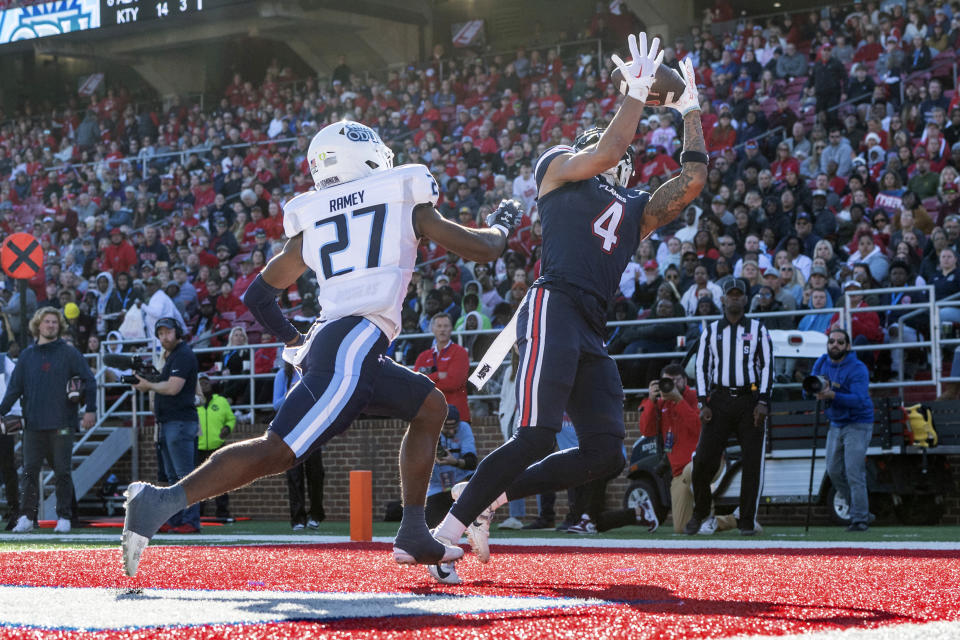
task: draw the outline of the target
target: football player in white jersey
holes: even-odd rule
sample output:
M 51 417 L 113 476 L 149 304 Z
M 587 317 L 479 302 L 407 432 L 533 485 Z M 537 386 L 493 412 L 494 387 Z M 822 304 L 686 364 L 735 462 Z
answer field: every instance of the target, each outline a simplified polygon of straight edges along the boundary
M 394 545 L 394 559 L 401 564 L 430 564 L 453 561 L 463 554 L 461 547 L 441 543 L 432 536 L 423 519 L 426 492 L 447 407 L 444 396 L 427 377 L 404 368 L 385 355 L 388 344 L 399 334 L 401 305 L 414 267 L 419 240 L 426 237 L 471 261 L 494 261 L 505 249 L 508 236 L 522 217 L 517 201 L 504 201 L 487 219 L 488 229 L 469 229 L 447 220 L 435 209 L 440 190 L 425 165 L 392 166 L 393 154 L 372 129 L 356 122 L 344 121 L 326 126 L 311 140 L 307 159 L 317 189 L 294 198 L 284 206 L 284 227 L 288 240 L 282 252 L 272 259 L 244 294 L 244 302 L 264 328 L 287 344 L 282 357 L 302 370 L 303 379 L 292 388 L 265 435 L 224 447 L 176 485 L 164 489 L 136 481 L 128 488 L 122 546 L 126 575 L 135 575 L 143 549 L 169 515 L 193 503 L 239 488 L 261 477 L 284 472 L 347 427 L 363 412 L 396 417 L 411 422 L 400 448 L 403 518 Z M 295 282 L 308 267 L 317 274 L 322 315 L 304 337 L 282 314 L 276 297 Z

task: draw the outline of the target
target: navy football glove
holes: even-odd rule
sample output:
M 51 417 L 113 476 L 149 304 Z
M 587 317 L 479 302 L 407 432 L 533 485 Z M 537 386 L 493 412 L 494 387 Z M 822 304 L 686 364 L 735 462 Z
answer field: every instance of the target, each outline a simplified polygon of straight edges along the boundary
M 488 215 L 486 222 L 487 226 L 500 229 L 504 232 L 506 236 L 509 236 L 522 220 L 523 212 L 521 203 L 517 200 L 503 200 L 495 211 Z

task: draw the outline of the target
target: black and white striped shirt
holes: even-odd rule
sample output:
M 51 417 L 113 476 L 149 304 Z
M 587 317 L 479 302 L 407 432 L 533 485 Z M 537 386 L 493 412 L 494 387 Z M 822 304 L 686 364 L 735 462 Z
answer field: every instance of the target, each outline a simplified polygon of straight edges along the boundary
M 737 324 L 730 324 L 726 318 L 711 322 L 700 338 L 696 364 L 698 397 L 702 401 L 710 394 L 711 390 L 719 387 L 741 389 L 752 388 L 758 391 L 761 400 L 768 401 L 772 380 L 773 361 L 771 340 L 768 331 L 759 320 L 742 317 Z

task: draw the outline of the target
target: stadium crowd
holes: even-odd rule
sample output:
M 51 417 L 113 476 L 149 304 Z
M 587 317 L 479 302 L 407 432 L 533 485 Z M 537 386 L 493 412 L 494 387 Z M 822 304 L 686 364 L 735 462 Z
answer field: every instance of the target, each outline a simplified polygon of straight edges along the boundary
M 45 251 L 44 269 L 28 283 L 28 311 L 47 304 L 65 310 L 77 348 L 94 352 L 111 331 L 124 332 L 125 311 L 167 296 L 182 316 L 193 339 L 222 345 L 231 326 L 245 326 L 248 340 L 269 342 L 241 302 L 241 295 L 283 241 L 282 202 L 312 187 L 305 155 L 312 133 L 346 116 L 373 126 L 396 153 L 395 163 L 425 163 L 441 184 L 439 211 L 467 226 L 477 226 L 505 196 L 522 200 L 528 218 L 501 260 L 475 265 L 426 242 L 403 309 L 403 332 L 424 334 L 439 311 L 450 315 L 455 331 L 503 327 L 539 271 L 540 233 L 533 166 L 541 152 L 555 144 L 569 144 L 581 130 L 607 123 L 621 98 L 610 78 L 611 63 L 591 46 L 518 50 L 510 55 L 448 55 L 439 46 L 430 60 L 376 77 L 354 72 L 342 57 L 329 79 L 300 78 L 274 61 L 259 82 L 237 73 L 211 109 L 173 98 L 161 106 L 137 102 L 119 85 L 87 101 L 77 97 L 39 116 L 35 107 L 0 119 L 0 232 L 33 232 Z M 718 314 L 721 280 L 734 274 L 747 279 L 753 311 L 797 311 L 768 321 L 768 327 L 825 330 L 837 319 L 803 311 L 840 305 L 847 289 L 932 283 L 938 300 L 960 291 L 957 258 L 960 227 L 960 100 L 953 86 L 954 53 L 960 42 L 960 5 L 922 0 L 867 2 L 757 21 L 722 22 L 733 15 L 727 0 L 718 0 L 704 22 L 666 48 L 664 62 L 673 67 L 690 55 L 702 86 L 704 130 L 711 158 L 708 186 L 681 219 L 644 241 L 624 277 L 609 320 L 684 317 L 687 322 L 610 328 L 610 353 L 640 353 L 688 343 L 700 333 L 699 316 Z M 634 184 L 653 191 L 677 169 L 682 133 L 676 113 L 654 108 L 637 130 Z M 852 329 L 855 344 L 879 343 L 925 333 L 926 318 L 899 323 L 901 311 L 855 313 Z M 578 36 L 615 43 L 644 26 L 625 6 L 604 3 Z M 315 283 L 307 273 L 281 301 L 293 317 L 306 323 L 316 316 Z M 18 321 L 19 295 L 9 280 L 1 282 L 5 330 L 0 333 L 0 350 L 22 330 Z M 625 387 L 643 387 L 665 362 L 622 360 Z M 431 340 L 400 338 L 393 347 L 396 359 L 410 366 Z M 921 294 L 854 297 L 854 305 L 918 301 Z M 468 335 L 463 343 L 476 359 L 490 340 Z M 276 370 L 275 352 L 254 362 L 258 374 Z M 880 378 L 898 363 L 882 354 L 872 370 Z M 945 310 L 943 321 L 960 323 L 960 313 Z

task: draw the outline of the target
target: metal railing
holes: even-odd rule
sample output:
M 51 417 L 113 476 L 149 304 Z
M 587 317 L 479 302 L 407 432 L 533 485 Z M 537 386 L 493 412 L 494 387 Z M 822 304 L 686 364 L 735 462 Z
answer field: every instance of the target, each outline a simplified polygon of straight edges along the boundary
M 939 316 L 939 306 L 960 306 L 960 297 L 936 302 L 932 286 L 862 290 L 859 294 L 865 296 L 899 292 L 920 291 L 927 293 L 927 301 L 907 304 L 850 307 L 850 292 L 845 292 L 844 305 L 830 308 L 747 313 L 747 317 L 761 319 L 837 314 L 843 327 L 850 327 L 853 314 L 863 313 L 907 310 L 907 314 L 896 319 L 900 324 L 913 315 L 926 312 L 929 316 L 929 339 L 903 340 L 902 332 L 896 341 L 852 346 L 856 352 L 913 349 L 928 349 L 932 373 L 930 380 L 904 380 L 904 366 L 897 367 L 899 375 L 896 381 L 870 383 L 873 389 L 898 388 L 902 391 L 909 388 L 934 386 L 938 395 L 941 391 L 941 347 L 960 344 L 960 338 L 946 339 L 942 337 Z M 270 348 L 277 350 L 276 364 L 284 346 L 280 343 L 195 347 L 194 352 L 201 357 L 205 354 L 224 354 L 229 351 L 245 351 L 245 369 L 239 375 L 215 368 L 207 373 L 217 382 L 246 381 L 245 402 L 238 402 L 232 406 L 237 411 L 272 411 L 272 380 L 276 377 L 276 372 L 256 373 L 254 361 L 257 349 Z M 672 324 L 688 325 L 719 319 L 719 315 L 709 316 L 685 316 L 673 318 L 653 318 L 607 322 L 607 328 Z M 615 361 L 661 359 L 682 359 L 687 355 L 684 350 L 665 350 L 656 352 L 616 354 L 611 356 Z M 496 336 L 501 329 L 457 330 L 453 335 L 453 340 L 462 346 L 472 337 Z M 433 340 L 433 333 L 404 333 L 397 337 L 397 343 L 414 340 Z M 114 345 L 119 345 L 126 351 L 133 345 L 142 345 L 151 341 L 140 340 L 136 341 L 105 341 L 101 347 L 105 350 Z M 261 387 L 265 381 L 270 381 L 269 395 L 271 402 L 257 401 L 258 381 Z M 105 394 L 109 390 L 130 390 L 130 386 L 115 382 L 103 382 L 99 393 Z M 477 393 L 467 396 L 470 401 L 499 400 L 499 394 Z M 776 382 L 775 387 L 782 389 L 799 389 L 801 384 L 793 382 Z M 645 396 L 647 388 L 624 388 L 626 394 Z M 119 417 L 131 417 L 131 412 L 115 411 L 111 407 L 112 415 Z M 148 411 L 141 409 L 137 416 L 153 415 Z M 400 362 L 409 368 L 413 362 Z M 471 359 L 471 369 L 478 362 Z M 102 372 L 98 371 L 98 379 L 102 379 Z

